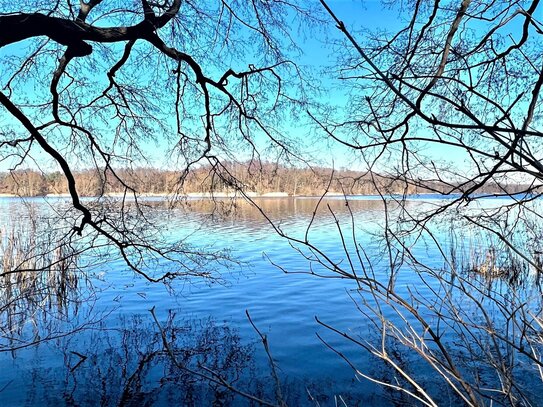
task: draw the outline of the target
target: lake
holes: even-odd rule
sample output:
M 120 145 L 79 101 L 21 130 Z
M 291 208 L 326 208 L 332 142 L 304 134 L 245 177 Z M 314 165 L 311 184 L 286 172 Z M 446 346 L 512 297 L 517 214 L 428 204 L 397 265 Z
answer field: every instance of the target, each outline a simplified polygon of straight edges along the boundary
M 381 325 L 380 315 L 400 327 L 420 327 L 420 318 L 433 324 L 460 372 L 491 389 L 503 379 L 492 367 L 492 360 L 508 361 L 519 386 L 520 402 L 542 403 L 543 385 L 536 366 L 523 353 L 517 354 L 514 347 L 532 334 L 527 330 L 517 335 L 518 323 L 501 308 L 519 302 L 524 315 L 541 313 L 541 290 L 529 267 L 515 278 L 485 278 L 469 272 L 469 261 L 488 258 L 488 243 L 467 229 L 459 230 L 446 223 L 427 226 L 443 245 L 437 248 L 429 236 L 406 236 L 403 241 L 413 259 L 400 258 L 397 252 L 388 252 L 382 234 L 385 219 L 382 202 L 374 197 L 325 198 L 316 212 L 317 198 L 262 199 L 257 201 L 269 218 L 285 234 L 304 241 L 306 233 L 313 248 L 306 248 L 281 237 L 258 211 L 243 202 L 233 209 L 229 202 L 189 201 L 182 207 L 170 208 L 157 200 L 147 199 L 151 221 L 159 226 L 166 240 L 181 240 L 190 247 L 209 251 L 227 249 L 227 256 L 207 265 L 213 279 L 190 277 L 163 284 L 150 282 L 128 269 L 124 261 L 106 246 L 79 254 L 76 271 L 33 275 L 28 281 L 0 280 L 0 406 L 66 405 L 124 405 L 259 405 L 255 398 L 276 403 L 278 390 L 288 405 L 399 405 L 416 402 L 404 393 L 379 385 L 363 376 L 411 388 L 407 378 L 373 354 L 384 343 L 400 369 L 418 380 L 438 404 L 457 404 L 462 402 L 421 355 L 405 344 L 417 336 L 399 340 L 393 326 Z M 33 226 L 38 231 L 62 224 L 46 222 L 70 211 L 64 199 L 28 199 L 0 198 L 2 240 L 5 253 L 9 236 L 23 240 Z M 355 280 L 325 265 L 335 264 L 359 277 L 364 274 L 385 285 L 393 283 L 395 294 L 407 300 L 401 310 L 393 297 L 388 303 Z M 404 206 L 418 213 L 431 210 L 440 202 L 430 195 L 409 199 Z M 502 330 L 511 341 L 492 345 L 491 330 Z M 449 254 L 462 264 L 462 274 L 452 276 Z M 461 312 L 466 325 L 445 324 Z M 466 329 L 468 321 L 478 333 L 470 338 Z M 493 208 L 503 203 L 490 199 L 485 204 Z M 259 332 L 267 337 L 268 350 L 262 342 Z M 167 272 L 167 262 L 155 266 Z M 391 280 L 391 264 L 398 266 Z M 530 344 L 541 345 L 541 341 L 532 339 Z M 436 348 L 430 342 L 428 352 Z

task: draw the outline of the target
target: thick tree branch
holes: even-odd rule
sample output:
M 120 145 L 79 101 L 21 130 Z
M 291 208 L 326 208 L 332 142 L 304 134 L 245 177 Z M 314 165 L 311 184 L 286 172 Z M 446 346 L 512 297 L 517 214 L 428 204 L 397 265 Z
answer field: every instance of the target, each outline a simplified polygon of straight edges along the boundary
M 38 13 L 29 14 L 23 13 L 14 15 L 0 16 L 0 47 L 31 38 L 45 36 L 60 44 L 67 46 L 72 56 L 86 56 L 92 52 L 92 46 L 85 41 L 107 43 L 134 40 L 142 38 L 147 38 L 157 29 L 164 27 L 178 13 L 182 0 L 175 0 L 167 11 L 159 17 L 147 13 L 143 21 L 133 26 L 109 27 L 96 27 L 84 22 L 90 10 L 101 2 L 95 1 L 87 3 L 82 3 L 80 12 L 76 21 L 55 17 L 48 16 Z
M 83 214 L 83 218 L 79 227 L 75 227 L 76 233 L 81 234 L 85 224 L 91 223 L 91 212 L 80 201 L 76 187 L 76 183 L 73 174 L 69 165 L 63 156 L 54 148 L 50 145 L 36 128 L 24 114 L 21 110 L 16 107 L 1 91 L 0 94 L 0 102 L 25 128 L 30 134 L 34 140 L 36 140 L 42 149 L 57 161 L 63 172 L 66 179 L 73 206 Z

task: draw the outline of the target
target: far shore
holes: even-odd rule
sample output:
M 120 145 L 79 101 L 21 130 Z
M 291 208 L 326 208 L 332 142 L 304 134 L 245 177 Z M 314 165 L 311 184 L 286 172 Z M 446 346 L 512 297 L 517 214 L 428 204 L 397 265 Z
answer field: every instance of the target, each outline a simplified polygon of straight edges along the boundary
M 248 192 L 242 193 L 235 191 L 230 192 L 192 192 L 184 194 L 160 193 L 138 193 L 136 197 L 148 198 L 162 198 L 166 199 L 181 198 L 203 198 L 207 199 L 216 198 L 242 198 L 246 197 L 251 198 L 278 198 L 301 197 L 319 197 L 323 194 L 307 195 L 290 195 L 286 192 L 282 192 L 278 191 L 259 194 L 255 192 Z M 42 197 L 49 198 L 69 198 L 72 196 L 67 193 L 48 193 L 50 194 L 34 196 L 34 198 Z M 114 192 L 110 193 L 106 193 L 101 196 L 113 198 L 132 197 L 131 193 Z M 14 194 L 0 193 L 0 198 L 27 198 L 31 196 L 23 196 Z M 339 192 L 330 191 L 325 194 L 331 197 L 340 196 L 344 196 L 344 194 Z M 98 196 L 79 195 L 83 198 L 97 198 Z
M 255 192 L 247 192 L 243 193 L 232 191 L 227 192 L 192 192 L 184 194 L 160 193 L 140 193 L 136 194 L 137 199 L 147 199 L 145 198 L 170 200 L 181 199 L 198 200 L 219 199 L 232 198 L 236 199 L 297 198 L 322 198 L 324 194 L 310 194 L 290 195 L 286 192 L 282 192 L 278 191 L 259 194 Z M 71 199 L 71 195 L 67 193 L 52 193 L 44 195 L 32 196 L 27 196 L 5 193 L 0 193 L 0 198 L 60 198 Z M 430 192 L 426 193 L 407 194 L 405 197 L 424 198 L 432 200 L 437 199 L 451 199 L 459 197 L 462 194 L 453 194 L 445 195 Z M 378 194 L 350 194 L 346 195 L 340 192 L 332 191 L 328 191 L 323 197 L 330 198 L 355 197 L 362 198 L 366 197 L 373 200 L 382 196 Z M 118 199 L 122 198 L 133 199 L 133 194 L 129 193 L 114 192 L 102 194 L 101 198 L 109 198 Z M 482 193 L 481 196 L 486 197 L 506 198 L 509 195 L 496 195 L 489 193 Z M 99 198 L 100 196 L 79 195 L 80 198 L 86 199 Z M 385 197 L 401 197 L 403 194 L 390 194 Z

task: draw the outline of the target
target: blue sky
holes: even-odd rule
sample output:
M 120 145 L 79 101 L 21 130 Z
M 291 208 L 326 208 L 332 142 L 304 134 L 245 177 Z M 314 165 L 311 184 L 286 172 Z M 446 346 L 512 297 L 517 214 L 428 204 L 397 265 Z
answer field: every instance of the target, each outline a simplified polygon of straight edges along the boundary
M 335 27 L 330 17 L 324 16 L 330 23 L 324 27 L 318 27 L 309 33 L 307 38 L 297 37 L 296 27 L 292 27 L 292 35 L 297 38 L 302 54 L 293 56 L 298 63 L 312 67 L 314 72 L 319 80 L 322 92 L 316 97 L 317 101 L 337 107 L 341 110 L 347 104 L 349 87 L 337 79 L 338 72 L 333 71 L 338 49 L 329 44 L 335 40 L 343 39 L 342 35 Z M 359 29 L 396 31 L 405 21 L 406 14 L 400 14 L 397 9 L 391 10 L 383 7 L 380 1 L 330 0 L 329 5 L 363 45 L 365 33 Z M 338 168 L 364 169 L 364 164 L 347 149 L 336 144 L 330 147 L 327 143 L 315 143 L 310 128 L 311 120 L 305 116 L 297 120 L 281 122 L 281 130 L 292 138 L 298 139 L 305 144 L 310 154 L 325 165 L 333 165 Z M 142 148 L 156 165 L 167 166 L 170 161 L 164 159 L 164 143 L 159 141 L 158 144 L 150 141 L 142 142 Z M 460 162 L 463 157 L 450 148 L 432 147 L 428 152 L 438 159 Z M 25 46 L 24 42 L 0 49 L 0 57 L 4 57 L 8 54 L 20 54 Z M 48 171 L 52 167 L 46 163 L 51 160 L 36 151 L 32 154 L 39 161 L 45 163 L 42 167 Z M 242 59 L 235 60 L 238 66 L 247 66 L 253 63 L 254 56 L 247 55 Z M 0 124 L 11 121 L 3 111 L 0 115 Z M 30 96 L 34 90 L 30 81 L 26 88 Z M 220 71 L 210 71 L 211 76 L 220 76 Z M 7 168 L 7 163 L 0 163 L 0 170 Z M 29 161 L 28 166 L 36 165 Z
M 330 22 L 330 25 L 322 30 L 318 28 L 311 32 L 308 39 L 298 38 L 303 54 L 295 62 L 311 66 L 316 72 L 323 71 L 328 71 L 335 61 L 334 51 L 328 44 L 329 40 L 340 39 L 341 35 Z M 359 25 L 362 21 L 366 25 L 372 27 L 383 27 L 383 24 L 390 24 L 395 21 L 395 12 L 382 12 L 382 7 L 378 1 L 356 1 L 344 0 L 342 1 L 331 1 L 330 4 L 347 25 Z M 345 93 L 332 78 L 321 77 L 321 84 L 324 89 L 324 95 L 321 99 L 322 102 L 340 106 L 344 104 L 346 99 Z M 334 166 L 346 166 L 341 157 L 345 155 L 340 148 L 336 147 L 336 151 L 331 154 L 323 144 L 316 146 L 308 146 L 313 154 L 319 158 L 326 159 L 328 165 L 332 165 L 332 161 L 327 159 L 333 156 Z M 164 165 L 163 143 L 144 142 L 142 147 L 157 165 Z M 290 133 L 290 137 L 307 139 L 307 124 L 310 120 L 291 123 L 284 123 L 284 131 Z M 0 49 L 0 57 L 22 56 L 26 53 L 28 42 L 21 42 Z M 38 89 L 37 78 L 29 78 L 28 83 L 23 84 L 21 88 L 29 99 L 48 98 L 47 86 L 39 97 L 34 93 L 34 89 Z M 32 155 L 44 170 L 48 171 L 56 167 L 49 157 L 40 152 L 40 148 L 32 148 Z M 0 124 L 13 121 L 3 111 L 0 120 Z M 0 170 L 5 170 L 13 164 L 9 160 L 0 164 Z M 254 62 L 249 58 L 245 61 L 241 61 L 240 66 L 246 66 Z M 25 164 L 33 168 L 37 164 L 29 159 Z M 53 64 L 45 72 L 53 69 Z M 294 30 L 292 36 L 296 36 Z M 220 75 L 219 71 L 214 75 Z

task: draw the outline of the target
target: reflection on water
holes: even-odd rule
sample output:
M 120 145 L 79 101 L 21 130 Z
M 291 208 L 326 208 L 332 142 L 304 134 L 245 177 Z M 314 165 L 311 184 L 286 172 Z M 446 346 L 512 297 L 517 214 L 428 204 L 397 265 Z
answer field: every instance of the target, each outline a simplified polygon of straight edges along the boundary
M 149 201 L 151 220 L 163 227 L 165 237 L 182 238 L 196 246 L 228 247 L 243 266 L 242 272 L 224 273 L 223 284 L 205 284 L 198 280 L 173 281 L 169 286 L 149 283 L 130 272 L 121 260 L 112 259 L 106 264 L 96 264 L 87 252 L 76 251 L 77 246 L 59 246 L 55 235 L 23 222 L 16 228 L 3 226 L 1 250 L 6 261 L 0 274 L 0 368 L 0 402 L 5 405 L 247 405 L 251 402 L 227 388 L 226 383 L 257 398 L 277 403 L 276 387 L 265 349 L 244 314 L 247 308 L 261 331 L 267 336 L 270 352 L 277 365 L 282 392 L 288 405 L 404 405 L 413 399 L 393 389 L 384 389 L 359 374 L 409 387 L 409 381 L 378 356 L 364 350 L 361 344 L 387 344 L 387 351 L 404 372 L 415 375 L 439 403 L 455 405 L 462 402 L 429 367 L 428 362 L 404 343 L 417 337 L 392 335 L 394 324 L 383 334 L 382 320 L 419 329 L 420 321 L 385 296 L 380 308 L 376 307 L 376 297 L 351 279 L 318 279 L 305 272 L 337 277 L 336 269 L 323 267 L 323 256 L 349 271 L 349 262 L 380 283 L 390 282 L 390 254 L 376 236 L 383 223 L 383 203 L 377 199 L 332 199 L 311 199 L 262 199 L 258 201 L 268 217 L 283 230 L 311 241 L 322 253 L 298 247 L 298 252 L 276 234 L 259 212 L 242 201 L 189 201 L 187 206 L 170 208 L 167 203 Z M 519 337 L 515 336 L 520 325 L 541 309 L 541 294 L 530 268 L 520 268 L 514 279 L 481 271 L 506 270 L 507 258 L 490 258 L 489 241 L 473 244 L 463 229 L 452 235 L 449 228 L 435 229 L 444 245 L 439 252 L 428 237 L 409 242 L 409 253 L 396 257 L 395 293 L 431 322 L 439 321 L 436 330 L 464 376 L 489 388 L 503 379 L 490 364 L 500 362 L 513 372 L 521 389 L 543 389 L 533 364 L 515 346 L 542 346 L 537 332 L 524 326 Z M 492 343 L 491 331 L 513 332 L 513 343 Z M 434 202 L 407 201 L 407 207 L 423 211 L 434 208 Z M 157 326 L 148 310 L 155 308 L 161 326 Z M 271 264 L 267 258 L 285 267 L 286 274 Z M 460 316 L 468 325 L 457 325 Z M 361 372 L 357 374 L 344 358 Z M 424 260 L 424 268 L 414 260 Z M 339 231 L 336 219 L 344 226 Z M 424 350 L 435 350 L 435 344 Z
M 16 370 L 3 375 L 1 397 L 4 405 L 102 405 L 106 406 L 177 405 L 197 406 L 260 405 L 255 399 L 278 405 L 271 369 L 261 362 L 266 359 L 261 345 L 254 339 L 248 341 L 241 338 L 237 329 L 209 318 L 204 320 L 182 320 L 170 311 L 160 328 L 146 315 L 134 315 L 128 321 L 122 316 L 114 329 L 103 322 L 94 325 L 91 329 L 60 338 L 53 343 L 36 345 L 36 356 L 14 356 L 10 363 L 4 360 L 3 364 Z M 324 395 L 323 390 L 338 385 L 332 379 L 308 378 L 303 381 L 285 379 L 280 383 L 283 396 L 281 400 L 290 405 L 300 405 L 310 402 L 329 402 L 334 399 Z M 345 395 L 344 400 L 355 402 L 350 395 Z M 164 347 L 163 336 L 168 339 L 168 348 Z
M 215 218 L 233 220 L 250 224 L 253 222 L 262 223 L 262 213 L 269 217 L 273 222 L 304 219 L 313 215 L 326 217 L 331 210 L 340 215 L 349 213 L 344 196 L 324 199 L 320 204 L 317 198 L 261 198 L 255 199 L 254 203 L 261 208 L 262 212 L 256 210 L 253 205 L 243 200 L 218 200 L 214 201 L 208 200 L 192 200 L 186 201 L 186 207 L 191 213 L 214 214 Z M 384 203 L 377 199 L 349 199 L 348 203 L 352 210 L 356 212 L 375 213 L 382 213 Z
M 62 367 L 37 367 L 29 369 L 25 379 L 30 385 L 25 399 L 14 394 L 12 400 L 30 405 L 44 400 L 49 404 L 138 406 L 145 405 L 223 405 L 235 400 L 236 395 L 221 386 L 202 379 L 174 366 L 163 345 L 161 334 L 149 318 L 137 314 L 126 321 L 123 317 L 118 327 L 110 329 L 102 323 L 86 335 L 77 335 L 61 340 L 56 346 L 56 354 L 62 361 Z M 178 361 L 188 368 L 205 372 L 203 368 L 219 373 L 224 380 L 241 387 L 254 386 L 252 375 L 254 371 L 254 344 L 243 344 L 236 330 L 211 319 L 179 321 L 170 314 L 163 328 Z M 13 386 L 8 386 L 5 391 L 13 393 Z M 51 384 L 55 384 L 55 393 L 50 391 Z

